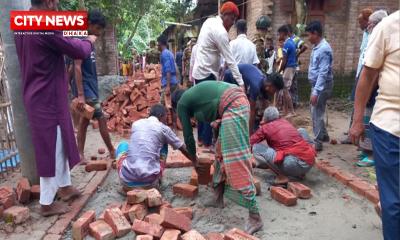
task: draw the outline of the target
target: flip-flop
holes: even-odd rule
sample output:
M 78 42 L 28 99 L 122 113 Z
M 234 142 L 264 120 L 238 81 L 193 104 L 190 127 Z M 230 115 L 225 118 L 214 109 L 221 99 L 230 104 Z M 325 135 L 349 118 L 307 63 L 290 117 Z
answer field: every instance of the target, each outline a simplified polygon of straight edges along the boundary
M 370 158 L 366 157 L 364 158 L 360 161 L 355 164 L 359 167 L 370 167 L 374 166 L 375 162 L 374 164 L 374 160 L 368 159 Z
M 362 160 L 367 157 L 369 156 L 363 152 L 359 152 L 361 153 L 357 155 L 357 159 Z

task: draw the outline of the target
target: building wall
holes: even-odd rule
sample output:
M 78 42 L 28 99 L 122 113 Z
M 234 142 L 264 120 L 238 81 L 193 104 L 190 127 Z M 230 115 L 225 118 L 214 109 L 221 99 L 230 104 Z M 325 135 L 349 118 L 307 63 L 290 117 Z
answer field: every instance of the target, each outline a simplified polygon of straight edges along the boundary
M 118 54 L 117 45 L 114 26 L 108 25 L 105 30 L 104 34 L 97 40 L 95 45 L 96 49 L 96 64 L 97 72 L 99 76 L 108 75 L 118 75 Z

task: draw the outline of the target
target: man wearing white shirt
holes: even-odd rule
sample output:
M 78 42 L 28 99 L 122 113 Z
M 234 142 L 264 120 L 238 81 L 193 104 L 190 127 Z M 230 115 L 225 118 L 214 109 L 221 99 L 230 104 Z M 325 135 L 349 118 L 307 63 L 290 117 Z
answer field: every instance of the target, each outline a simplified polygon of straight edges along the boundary
M 236 39 L 231 41 L 230 44 L 231 50 L 237 64 L 247 64 L 258 65 L 260 62 L 257 55 L 256 48 L 255 44 L 247 38 L 246 33 L 247 35 L 247 25 L 246 21 L 242 19 L 237 21 L 236 25 L 237 31 L 237 35 L 238 35 Z
M 228 31 L 233 25 L 235 21 L 239 16 L 239 8 L 233 3 L 228 1 L 221 6 L 221 16 L 213 17 L 210 18 L 205 21 L 202 27 L 198 38 L 195 62 L 192 74 L 197 84 L 202 81 L 207 80 L 217 80 L 221 61 L 221 55 L 225 60 L 225 62 L 229 69 L 231 69 L 233 75 L 238 84 L 243 87 L 244 83 L 230 48 Z

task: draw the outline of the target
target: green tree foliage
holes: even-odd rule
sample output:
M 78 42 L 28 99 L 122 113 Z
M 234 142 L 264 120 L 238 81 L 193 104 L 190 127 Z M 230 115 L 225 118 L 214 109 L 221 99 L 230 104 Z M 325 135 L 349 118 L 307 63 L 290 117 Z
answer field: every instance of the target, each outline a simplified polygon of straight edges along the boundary
M 124 58 L 131 56 L 131 48 L 135 48 L 140 53 L 145 51 L 150 40 L 157 38 L 166 27 L 162 22 L 167 21 L 181 21 L 193 6 L 192 0 L 109 0 L 60 0 L 60 6 L 62 10 L 77 10 L 81 8 L 80 5 L 84 4 L 87 9 L 100 9 L 106 15 L 108 22 L 116 27 L 116 31 L 118 44 L 118 50 Z

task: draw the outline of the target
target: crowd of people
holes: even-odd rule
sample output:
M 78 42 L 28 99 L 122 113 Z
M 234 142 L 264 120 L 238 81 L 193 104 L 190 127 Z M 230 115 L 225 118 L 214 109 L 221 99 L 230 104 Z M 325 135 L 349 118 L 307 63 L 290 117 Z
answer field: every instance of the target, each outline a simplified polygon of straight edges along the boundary
M 95 108 L 94 118 L 99 121 L 101 135 L 108 149 L 110 158 L 116 158 L 118 171 L 124 192 L 134 188 L 159 187 L 168 153 L 168 145 L 180 150 L 192 163 L 198 173 L 210 170 L 197 162 L 196 146 L 204 146 L 215 153 L 214 172 L 212 184 L 216 197 L 205 203 L 205 207 L 224 208 L 224 197 L 246 208 L 249 214 L 245 230 L 252 235 L 263 227 L 254 183 L 253 168 L 269 168 L 277 175 L 273 185 L 283 185 L 294 179 L 302 180 L 314 165 L 317 152 L 323 150 L 323 142 L 330 141 L 324 120 L 327 102 L 332 94 L 334 78 L 332 69 L 333 57 L 332 48 L 324 37 L 323 26 L 319 21 L 310 22 L 305 29 L 308 40 L 312 46 L 308 74 L 308 78 L 311 85 L 310 104 L 313 132 L 313 138 L 303 129 L 296 129 L 288 120 L 294 115 L 298 99 L 296 91 L 299 56 L 307 50 L 307 44 L 294 34 L 291 26 L 283 25 L 277 30 L 278 40 L 275 48 L 272 38 L 267 38 L 268 20 L 264 15 L 257 22 L 258 33 L 255 42 L 248 40 L 246 21 L 238 19 L 240 10 L 234 3 L 227 1 L 221 6 L 220 15 L 208 18 L 203 24 L 197 39 L 191 39 L 184 50 L 175 56 L 168 48 L 167 37 L 161 36 L 157 39 L 158 47 L 154 41 L 142 61 L 149 63 L 160 63 L 162 68 L 161 89 L 162 102 L 151 107 L 149 117 L 132 123 L 132 136 L 128 142 L 121 142 L 115 149 L 111 142 L 99 99 L 94 44 L 106 25 L 105 17 L 98 11 L 89 11 L 89 36 L 84 39 L 66 38 L 56 31 L 53 35 L 15 35 L 15 41 L 22 74 L 23 96 L 32 135 L 40 183 L 40 202 L 42 216 L 61 215 L 69 210 L 66 204 L 54 200 L 57 193 L 64 202 L 79 197 L 81 192 L 71 185 L 70 168 L 85 162 L 84 151 L 88 119 L 76 119 L 78 147 L 76 142 L 69 109 L 68 82 L 81 111 L 86 103 Z M 383 233 L 386 239 L 400 239 L 399 149 L 400 135 L 400 40 L 400 11 L 388 15 L 384 10 L 375 11 L 364 9 L 359 16 L 360 26 L 364 33 L 356 79 L 354 111 L 349 132 L 349 140 L 361 147 L 363 155 L 360 164 L 369 165 L 374 159 L 382 209 Z M 172 111 L 181 124 L 183 131 L 183 141 L 166 123 L 168 111 Z M 32 10 L 57 10 L 57 1 L 32 0 Z M 228 32 L 235 23 L 238 35 L 235 40 L 230 41 Z M 122 67 L 122 75 L 134 74 L 126 67 Z M 197 123 L 197 145 L 193 129 L 194 119 Z M 165 100 L 171 97 L 171 106 Z

